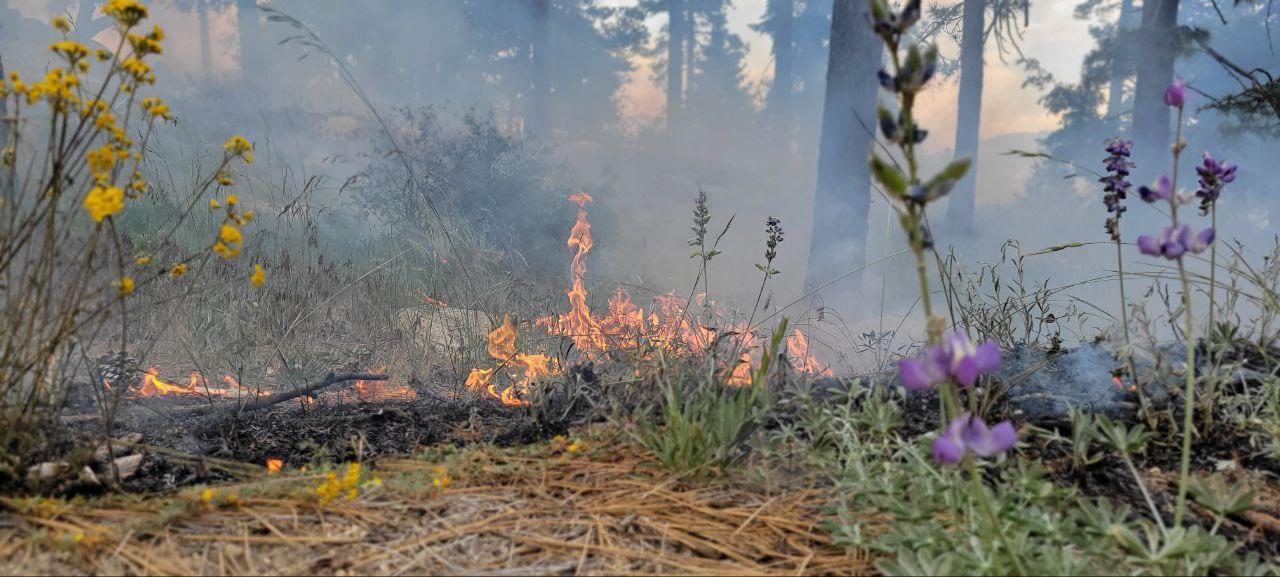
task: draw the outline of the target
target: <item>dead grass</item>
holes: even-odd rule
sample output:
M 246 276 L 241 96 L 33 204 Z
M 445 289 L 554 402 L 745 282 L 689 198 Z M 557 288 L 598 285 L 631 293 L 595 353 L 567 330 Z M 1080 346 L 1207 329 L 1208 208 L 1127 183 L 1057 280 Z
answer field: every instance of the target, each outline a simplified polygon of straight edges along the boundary
M 869 555 L 835 546 L 818 527 L 819 508 L 830 499 L 829 488 L 801 487 L 770 491 L 753 486 L 712 481 L 692 484 L 645 463 L 643 452 L 614 427 L 582 433 L 588 450 L 571 456 L 551 442 L 510 449 L 476 446 L 446 457 L 454 483 L 442 492 L 431 487 L 433 469 L 441 462 L 428 458 L 380 461 L 374 471 L 384 479 L 383 489 L 350 501 L 321 506 L 306 494 L 322 477 L 297 473 L 215 488 L 219 495 L 237 494 L 236 503 L 209 508 L 199 500 L 199 490 L 163 497 L 110 496 L 79 503 L 3 501 L 9 511 L 0 517 L 0 573 L 29 574 L 437 574 L 728 574 L 751 575 L 865 574 L 873 571 Z

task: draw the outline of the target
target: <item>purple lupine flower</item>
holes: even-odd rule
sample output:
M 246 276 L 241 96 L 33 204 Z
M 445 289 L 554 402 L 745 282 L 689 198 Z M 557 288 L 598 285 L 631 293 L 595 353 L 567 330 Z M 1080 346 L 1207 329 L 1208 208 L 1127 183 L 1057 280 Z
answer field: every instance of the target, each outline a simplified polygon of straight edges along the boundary
M 1110 154 L 1103 162 L 1109 174 L 1100 178 L 1099 182 L 1104 183 L 1104 203 L 1108 212 L 1115 214 L 1106 219 L 1105 228 L 1112 240 L 1116 242 L 1120 242 L 1119 221 L 1121 214 L 1127 210 L 1121 203 L 1127 198 L 1127 194 L 1132 185 L 1127 179 L 1134 164 L 1128 161 L 1132 153 L 1132 142 L 1115 136 L 1107 141 L 1106 151 Z
M 999 346 L 992 339 L 975 346 L 962 332 L 953 332 L 945 337 L 941 343 L 928 349 L 918 359 L 905 359 L 899 362 L 900 376 L 904 387 L 910 390 L 924 390 L 953 379 L 963 387 L 972 386 L 980 375 L 996 371 L 1001 365 L 1001 352 Z
M 1196 171 L 1199 177 L 1199 187 L 1195 195 L 1201 199 L 1200 211 L 1202 215 L 1207 214 L 1209 210 L 1218 199 L 1225 185 L 1235 181 L 1237 166 L 1231 165 L 1224 161 L 1219 161 L 1213 158 L 1210 153 L 1206 152 L 1201 165 L 1196 167 Z
M 1138 191 L 1140 197 L 1145 201 L 1149 203 L 1159 200 L 1168 200 L 1172 195 L 1172 185 L 1170 179 L 1166 176 L 1162 175 L 1150 186 L 1145 185 L 1139 186 Z
M 953 419 L 943 434 L 934 441 L 932 451 L 934 461 L 941 464 L 954 465 L 962 461 L 969 452 L 981 457 L 987 458 L 1007 451 L 1015 446 L 1017 441 L 1017 433 L 1011 421 L 1004 421 L 990 428 L 982 419 L 967 412 Z
M 1177 260 L 1188 252 L 1199 254 L 1211 245 L 1215 239 L 1216 233 L 1212 227 L 1207 228 L 1193 235 L 1191 226 L 1184 224 L 1177 227 L 1166 227 L 1158 237 L 1144 235 L 1139 237 L 1137 243 L 1139 249 L 1142 254 L 1153 256 L 1161 256 L 1170 260 Z
M 1163 96 L 1165 102 L 1167 106 L 1177 108 L 1182 108 L 1185 103 L 1186 84 L 1179 78 L 1175 78 L 1166 89 Z

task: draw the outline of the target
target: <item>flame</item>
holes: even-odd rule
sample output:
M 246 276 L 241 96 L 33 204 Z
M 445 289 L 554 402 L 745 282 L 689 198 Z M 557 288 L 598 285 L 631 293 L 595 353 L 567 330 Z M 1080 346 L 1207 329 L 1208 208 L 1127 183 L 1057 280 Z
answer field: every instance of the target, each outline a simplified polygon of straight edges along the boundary
M 277 473 L 281 471 L 283 466 L 283 460 L 276 458 L 267 458 L 265 464 L 266 468 L 269 475 Z
M 831 378 L 834 374 L 829 366 L 825 366 L 814 356 L 809 353 L 809 343 L 807 337 L 801 329 L 795 329 L 786 339 L 788 353 L 794 368 L 801 372 Z
M 405 385 L 392 385 L 387 381 L 365 380 L 358 380 L 352 385 L 357 397 L 360 402 L 378 402 L 391 400 L 408 402 L 417 398 L 417 391 Z M 385 373 L 387 368 L 384 364 L 373 371 L 377 373 Z
M 142 383 L 137 387 L 131 390 L 131 394 L 141 397 L 168 396 L 207 397 L 217 396 L 226 397 L 241 395 L 251 395 L 255 394 L 239 384 L 233 376 L 227 374 L 223 378 L 226 388 L 217 388 L 209 387 L 207 382 L 199 372 L 192 371 L 189 376 L 188 384 L 184 386 L 161 378 L 157 367 L 153 366 L 142 372 Z M 267 392 L 259 393 L 265 396 Z
M 646 356 L 659 349 L 675 354 L 698 354 L 717 342 L 725 343 L 738 357 L 721 371 L 729 384 L 739 386 L 751 383 L 753 367 L 760 353 L 759 338 L 745 322 L 729 323 L 704 293 L 696 295 L 696 304 L 708 311 L 707 327 L 697 322 L 688 313 L 688 300 L 670 292 L 655 296 L 647 310 L 637 305 L 626 291 L 619 287 L 610 295 L 605 313 L 596 318 L 587 303 L 589 295 L 585 285 L 588 253 L 595 247 L 585 205 L 594 201 L 586 192 L 579 192 L 568 198 L 577 205 L 577 216 L 566 243 L 573 253 L 570 265 L 571 284 L 566 293 L 568 304 L 566 312 L 537 318 L 532 323 L 550 334 L 572 340 L 579 354 L 588 359 L 597 359 L 609 349 L 643 350 Z M 519 398 L 536 380 L 560 372 L 554 360 L 544 354 L 526 354 L 518 352 L 516 328 L 509 316 L 504 316 L 503 323 L 488 334 L 487 353 L 500 363 L 496 368 L 473 368 L 466 381 L 468 389 L 497 398 L 507 405 L 528 404 Z M 792 366 L 805 373 L 829 376 L 834 372 L 811 354 L 808 337 L 797 329 L 786 338 Z M 499 394 L 494 383 L 497 368 L 511 368 L 515 373 L 508 373 L 514 384 Z M 728 337 L 717 341 L 718 331 L 715 326 L 730 327 Z

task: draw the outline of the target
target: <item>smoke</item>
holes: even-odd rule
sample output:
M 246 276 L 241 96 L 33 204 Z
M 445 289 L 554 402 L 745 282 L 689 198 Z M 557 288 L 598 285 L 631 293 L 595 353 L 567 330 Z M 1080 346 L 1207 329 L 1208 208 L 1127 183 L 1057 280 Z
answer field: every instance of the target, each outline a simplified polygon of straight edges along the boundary
M 914 279 L 904 257 L 867 268 L 854 298 L 835 303 L 805 292 L 826 63 L 825 44 L 831 1 L 796 2 L 794 83 L 787 115 L 765 114 L 768 75 L 754 85 L 770 48 L 758 36 L 743 45 L 743 10 L 763 10 L 763 4 L 702 2 L 693 17 L 680 125 L 667 127 L 661 106 L 636 107 L 636 78 L 665 86 L 665 13 L 654 2 L 552 0 L 548 40 L 539 40 L 528 0 L 430 2 L 278 0 L 261 4 L 295 17 L 323 39 L 392 128 L 431 194 L 462 215 L 470 229 L 504 252 L 504 262 L 548 274 L 563 273 L 570 254 L 564 243 L 575 210 L 563 197 L 583 189 L 597 199 L 589 208 L 597 245 L 591 255 L 591 282 L 636 284 L 661 292 L 690 290 L 697 268 L 686 243 L 694 198 L 700 189 L 708 192 L 716 234 L 733 218 L 708 273 L 711 297 L 726 306 L 750 307 L 763 279 L 753 265 L 763 262 L 766 217 L 780 217 L 787 234 L 764 294 L 771 311 L 798 300 L 784 315 L 841 324 L 826 331 L 831 349 L 848 350 L 866 326 L 918 328 Z M 397 231 L 436 226 L 406 196 L 408 175 L 388 160 L 392 148 L 375 119 L 325 55 L 292 40 L 300 31 L 242 9 L 246 2 L 210 2 L 212 76 L 200 77 L 196 17 L 170 2 L 152 2 L 157 21 L 176 32 L 158 75 L 179 119 L 160 142 L 172 168 L 234 132 L 257 142 L 260 160 L 243 179 L 240 192 L 263 216 L 309 214 L 316 243 L 338 249 L 373 240 Z M 935 225 L 942 254 L 952 247 L 971 271 L 998 259 L 1005 239 L 1020 238 L 1025 253 L 1072 242 L 1081 247 L 1025 259 L 1026 281 L 1064 287 L 1111 274 L 1114 247 L 1106 243 L 1100 189 L 1091 171 L 1101 172 L 1102 141 L 1128 130 L 1128 122 L 1070 98 L 1106 90 L 1098 59 L 1088 57 L 1087 29 L 1114 21 L 1114 12 L 1075 21 L 1069 3 L 1036 3 L 1023 50 L 1056 76 L 1048 86 L 1022 86 L 1023 64 L 989 53 L 974 233 L 959 236 Z M 1193 187 L 1193 165 L 1204 150 L 1241 166 L 1240 176 L 1225 192 L 1218 216 L 1220 239 L 1239 239 L 1254 256 L 1268 248 L 1280 219 L 1273 191 L 1275 136 L 1203 105 L 1240 87 L 1218 63 L 1190 47 L 1177 59 L 1176 72 L 1194 87 L 1186 137 L 1190 144 L 1179 179 Z M 1236 6 L 1224 26 L 1207 7 L 1184 5 L 1178 24 L 1206 30 L 1211 44 L 1246 68 L 1276 68 L 1258 6 Z M 48 16 L 71 8 L 70 2 L 16 2 L 0 18 L 6 36 L 0 44 L 6 66 L 34 76 L 47 64 Z M 1111 324 L 1119 311 L 1113 279 L 1082 284 L 1053 304 L 1090 312 L 1061 336 L 1086 341 Z M 921 123 L 930 130 L 924 174 L 951 161 L 956 87 L 950 78 L 925 97 Z M 868 262 L 893 254 L 906 244 L 884 200 L 873 190 L 865 250 Z M 1125 240 L 1158 230 L 1161 214 L 1131 198 Z M 1160 269 L 1131 252 L 1133 294 L 1143 295 Z M 1013 149 L 1045 150 L 1078 166 L 1005 155 Z M 244 43 L 238 19 L 256 17 L 262 38 Z M 944 56 L 956 57 L 955 42 L 940 36 Z M 115 38 L 105 31 L 93 39 L 108 46 Z M 940 222 L 947 206 L 941 203 L 930 216 Z M 172 190 L 181 188 L 182 176 L 168 176 Z M 657 116 L 626 117 L 640 107 Z M 539 49 L 549 65 L 532 66 Z

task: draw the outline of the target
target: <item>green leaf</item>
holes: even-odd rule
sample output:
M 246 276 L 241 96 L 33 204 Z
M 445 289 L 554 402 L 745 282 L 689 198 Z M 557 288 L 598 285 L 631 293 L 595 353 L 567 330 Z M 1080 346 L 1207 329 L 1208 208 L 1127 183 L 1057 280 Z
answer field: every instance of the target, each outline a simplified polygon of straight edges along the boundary
M 870 161 L 870 166 L 873 175 L 878 182 L 883 185 L 892 196 L 900 198 L 905 194 L 906 188 L 906 180 L 904 176 L 898 168 L 880 159 L 878 155 L 872 154 Z
M 950 180 L 959 180 L 966 174 L 972 162 L 967 156 L 958 160 L 953 161 L 944 169 L 935 175 L 934 179 L 944 178 Z

